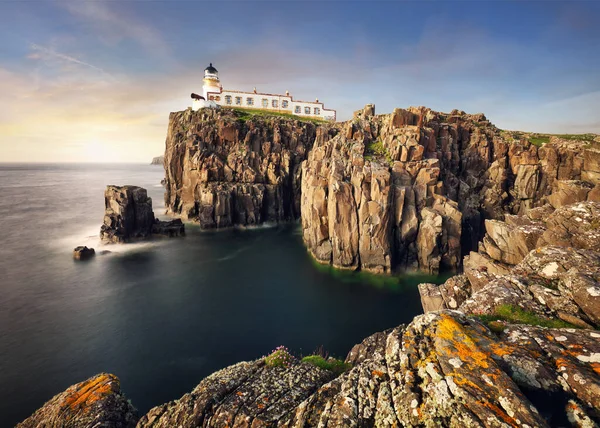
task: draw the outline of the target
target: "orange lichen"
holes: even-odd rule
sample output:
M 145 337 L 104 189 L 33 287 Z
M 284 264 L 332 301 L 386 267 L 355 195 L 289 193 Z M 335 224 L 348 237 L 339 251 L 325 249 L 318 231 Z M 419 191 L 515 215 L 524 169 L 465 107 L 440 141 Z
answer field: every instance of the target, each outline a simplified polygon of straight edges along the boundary
M 498 406 L 487 401 L 477 401 L 477 403 L 489 409 L 493 412 L 505 422 L 513 427 L 517 427 L 519 426 L 514 419 L 509 416 L 505 411 Z
M 243 396 L 244 395 L 241 391 L 237 391 L 236 394 L 238 396 Z
M 61 406 L 61 410 L 65 410 L 69 409 L 72 413 L 81 410 L 86 413 L 93 404 L 113 393 L 118 391 L 118 379 L 112 375 L 102 374 L 80 384 L 75 387 L 65 398 Z
M 385 375 L 385 373 L 381 371 L 377 370 L 373 370 L 372 372 L 372 376 L 380 377 L 384 377 Z
M 470 362 L 479 367 L 484 368 L 488 368 L 490 359 L 489 355 L 482 351 L 467 333 L 464 327 L 453 318 L 443 313 L 440 320 L 437 325 L 437 336 L 442 339 L 449 341 L 455 350 L 449 349 L 442 350 L 449 354 L 456 355 L 464 362 Z

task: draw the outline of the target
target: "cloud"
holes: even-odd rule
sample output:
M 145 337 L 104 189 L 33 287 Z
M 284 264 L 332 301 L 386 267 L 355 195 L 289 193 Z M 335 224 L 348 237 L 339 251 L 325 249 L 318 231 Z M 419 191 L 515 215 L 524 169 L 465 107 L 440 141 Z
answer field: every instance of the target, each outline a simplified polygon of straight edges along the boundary
M 123 3 L 92 1 L 66 1 L 57 4 L 62 6 L 73 16 L 86 22 L 87 28 L 101 35 L 102 39 L 106 44 L 113 45 L 124 39 L 132 39 L 152 54 L 168 56 L 171 51 L 159 31 L 142 21 L 136 13 L 123 7 Z
M 30 43 L 30 48 L 39 52 L 34 52 L 28 55 L 27 58 L 32 59 L 43 59 L 43 55 L 39 54 L 42 53 L 53 58 L 57 58 L 62 60 L 87 67 L 100 72 L 114 79 L 114 77 L 103 69 L 84 61 L 80 60 L 76 58 L 39 45 L 34 43 Z

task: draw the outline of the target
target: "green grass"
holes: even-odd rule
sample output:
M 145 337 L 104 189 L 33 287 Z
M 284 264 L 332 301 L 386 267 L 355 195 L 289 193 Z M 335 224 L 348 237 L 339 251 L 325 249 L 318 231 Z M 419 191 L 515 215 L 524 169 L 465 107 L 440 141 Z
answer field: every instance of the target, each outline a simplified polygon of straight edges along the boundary
M 238 108 L 232 107 L 224 107 L 222 108 L 234 111 L 238 120 L 244 121 L 251 119 L 255 117 L 279 117 L 291 119 L 305 122 L 309 122 L 317 124 L 323 124 L 328 122 L 326 120 L 314 117 L 307 117 L 299 116 L 289 113 L 265 110 L 257 109 Z
M 523 309 L 514 305 L 505 304 L 497 307 L 494 315 L 478 315 L 477 317 L 489 327 L 492 331 L 496 331 L 501 328 L 499 325 L 498 321 L 504 321 L 513 324 L 524 324 L 552 328 L 577 328 L 576 326 L 558 319 L 550 319 L 541 317 L 534 313 Z
M 550 137 L 554 136 L 562 139 L 574 141 L 584 141 L 589 143 L 593 143 L 597 135 L 593 134 L 539 134 L 532 134 L 527 138 L 531 143 L 539 147 L 549 142 Z
M 326 370 L 330 371 L 337 375 L 341 374 L 351 369 L 352 365 L 341 360 L 330 357 L 326 359 L 320 355 L 309 355 L 302 358 L 302 362 L 308 363 L 320 368 Z
M 531 136 L 527 139 L 531 142 L 530 143 L 538 147 L 540 147 L 545 144 L 549 142 L 550 138 L 549 136 Z
M 381 140 L 369 142 L 365 148 L 364 159 L 371 161 L 377 157 L 384 157 L 387 163 L 391 165 L 393 164 L 393 160 Z

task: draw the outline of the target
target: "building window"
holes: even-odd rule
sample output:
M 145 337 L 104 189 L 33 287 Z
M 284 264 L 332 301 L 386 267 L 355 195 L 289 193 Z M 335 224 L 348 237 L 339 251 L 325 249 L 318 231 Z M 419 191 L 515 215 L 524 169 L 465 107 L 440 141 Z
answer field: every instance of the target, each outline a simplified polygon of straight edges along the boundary
M 296 114 L 300 114 L 301 112 L 301 107 L 299 106 L 295 106 L 295 112 Z
M 304 112 L 305 114 L 309 115 L 311 111 L 310 107 L 305 107 Z
M 215 99 L 215 101 L 221 101 L 221 97 L 220 96 L 216 96 Z
M 319 107 L 315 107 L 314 110 L 314 114 L 316 115 L 320 115 L 320 109 Z
M 230 95 L 226 95 L 225 97 L 225 101 L 227 105 L 231 105 L 232 103 L 232 97 Z
M 262 106 L 263 108 L 267 108 L 268 106 L 268 99 L 264 98 L 262 100 Z
M 209 100 L 213 100 L 214 102 L 215 97 L 212 95 L 210 95 L 209 98 Z
M 287 100 L 283 100 L 282 103 L 282 108 L 288 108 L 288 102 Z
M 247 105 L 250 106 L 254 105 L 254 99 L 252 97 L 248 97 L 246 100 Z
M 274 99 L 272 101 L 272 107 L 274 108 L 278 108 L 278 100 Z
M 235 105 L 241 105 L 242 103 L 242 97 L 235 97 Z

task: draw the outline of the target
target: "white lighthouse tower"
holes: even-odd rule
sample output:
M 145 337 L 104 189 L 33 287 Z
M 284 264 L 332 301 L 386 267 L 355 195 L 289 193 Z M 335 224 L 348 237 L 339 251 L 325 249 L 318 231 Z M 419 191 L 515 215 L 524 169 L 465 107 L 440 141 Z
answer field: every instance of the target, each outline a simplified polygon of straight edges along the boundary
M 222 88 L 219 78 L 217 69 L 213 67 L 211 62 L 210 65 L 206 68 L 204 72 L 203 87 L 203 95 L 205 100 L 210 100 L 211 93 L 214 99 L 215 93 L 220 95 Z

